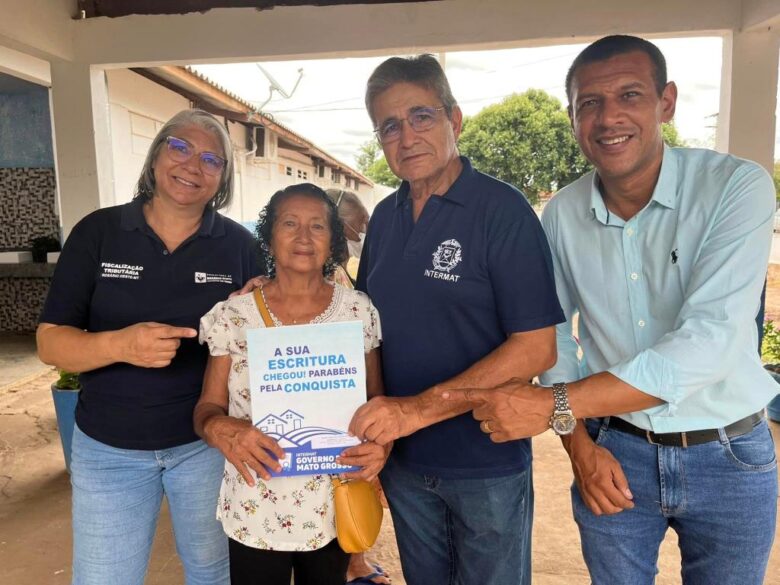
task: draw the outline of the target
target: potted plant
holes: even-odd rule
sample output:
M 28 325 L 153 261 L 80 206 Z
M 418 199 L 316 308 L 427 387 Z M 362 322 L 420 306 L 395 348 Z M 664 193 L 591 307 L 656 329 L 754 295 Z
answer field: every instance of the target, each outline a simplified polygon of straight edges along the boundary
M 57 252 L 61 249 L 59 240 L 55 237 L 51 236 L 42 236 L 31 239 L 32 248 L 33 262 L 42 263 L 47 262 L 47 254 L 50 252 Z
M 67 471 L 70 472 L 72 438 L 75 425 L 75 411 L 80 389 L 78 374 L 59 369 L 59 379 L 52 384 L 51 389 L 54 402 L 57 421 Z

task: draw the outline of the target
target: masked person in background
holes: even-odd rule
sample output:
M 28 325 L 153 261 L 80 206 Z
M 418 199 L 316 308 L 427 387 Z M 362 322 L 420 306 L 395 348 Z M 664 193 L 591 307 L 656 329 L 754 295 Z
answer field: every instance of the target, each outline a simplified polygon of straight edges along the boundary
M 343 223 L 349 256 L 336 270 L 331 277 L 337 283 L 348 288 L 354 288 L 357 271 L 369 218 L 369 213 L 355 192 L 338 189 L 329 189 L 325 191 L 337 208 L 339 217 Z M 367 560 L 364 553 L 351 554 L 347 574 L 347 584 L 369 584 L 386 585 L 391 583 L 389 577 L 380 566 Z M 379 489 L 383 502 L 385 501 L 377 480 L 374 485 Z
M 354 192 L 337 189 L 330 189 L 326 191 L 331 200 L 335 203 L 339 216 L 343 223 L 350 258 L 342 266 L 343 270 L 339 270 L 334 274 L 334 278 L 339 284 L 353 288 L 357 273 L 358 264 L 360 259 L 369 219 L 369 213 L 358 196 Z

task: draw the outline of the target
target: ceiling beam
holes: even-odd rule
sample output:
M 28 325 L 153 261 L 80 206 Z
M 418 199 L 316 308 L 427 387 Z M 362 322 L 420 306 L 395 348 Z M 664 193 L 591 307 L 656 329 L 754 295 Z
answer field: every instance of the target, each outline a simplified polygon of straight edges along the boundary
M 78 5 L 83 18 L 106 17 L 116 18 L 132 15 L 149 15 L 203 13 L 215 8 L 254 8 L 258 10 L 267 10 L 282 6 L 321 6 L 363 4 L 380 4 L 417 2 L 421 0 L 136 0 L 131 2 L 126 0 L 79 0 Z M 426 1 L 441 1 L 439 0 L 422 0 Z

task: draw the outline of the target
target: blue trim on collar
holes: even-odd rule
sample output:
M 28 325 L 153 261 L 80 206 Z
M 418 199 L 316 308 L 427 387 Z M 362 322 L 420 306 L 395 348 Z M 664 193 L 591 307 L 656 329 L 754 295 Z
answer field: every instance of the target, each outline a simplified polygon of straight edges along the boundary
M 464 156 L 458 156 L 463 166 L 461 173 L 447 191 L 443 194 L 434 194 L 443 200 L 466 207 L 472 199 L 469 195 L 471 191 L 470 186 L 471 181 L 476 177 L 477 173 L 473 168 L 468 158 Z M 399 207 L 408 199 L 409 195 L 410 185 L 407 181 L 403 181 L 395 194 L 395 206 Z
M 147 200 L 141 197 L 136 197 L 130 202 L 122 206 L 120 225 L 121 229 L 128 231 L 138 230 L 142 231 L 150 229 L 143 213 L 143 206 Z M 224 220 L 212 207 L 208 206 L 204 210 L 201 223 L 196 233 L 197 236 L 204 237 L 215 237 L 225 235 Z

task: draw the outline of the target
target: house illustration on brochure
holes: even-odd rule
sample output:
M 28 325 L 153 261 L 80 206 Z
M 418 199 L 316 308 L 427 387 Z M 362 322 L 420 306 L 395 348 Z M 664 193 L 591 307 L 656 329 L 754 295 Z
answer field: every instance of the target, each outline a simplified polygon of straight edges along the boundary
M 289 409 L 277 416 L 271 413 L 260 419 L 256 424 L 257 428 L 262 432 L 268 434 L 272 433 L 280 436 L 284 436 L 290 432 L 301 428 L 304 417 L 291 409 Z
M 325 441 L 340 437 L 348 437 L 347 433 L 335 429 L 318 426 L 305 426 L 305 417 L 292 409 L 288 409 L 283 412 L 276 414 L 272 412 L 266 414 L 254 424 L 263 433 L 276 440 L 283 449 L 294 449 L 298 448 L 317 449 L 319 444 Z

